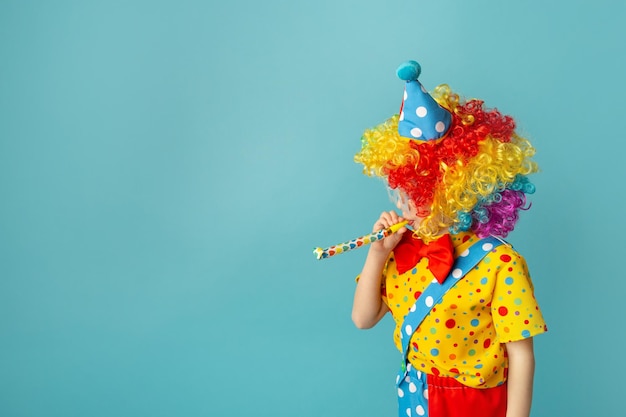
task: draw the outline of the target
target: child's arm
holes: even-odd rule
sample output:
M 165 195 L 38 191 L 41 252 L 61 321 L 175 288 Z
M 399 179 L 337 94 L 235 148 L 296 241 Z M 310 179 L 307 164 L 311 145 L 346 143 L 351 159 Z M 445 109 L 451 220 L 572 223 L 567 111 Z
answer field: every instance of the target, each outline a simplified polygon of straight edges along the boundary
M 408 230 L 403 226 L 398 232 L 381 241 L 373 242 L 370 247 L 368 254 L 355 291 L 352 314 L 352 319 L 356 326 L 361 329 L 367 329 L 376 325 L 389 310 L 386 305 L 382 302 L 381 295 L 381 287 L 382 273 L 390 253 L 400 240 L 403 233 Z M 373 231 L 384 229 L 403 220 L 393 211 L 388 212 L 383 212 L 377 222 L 374 224 Z
M 506 417 L 528 417 L 530 414 L 532 396 L 535 362 L 532 337 L 524 340 L 508 343 L 506 345 L 509 362 L 507 388 L 507 410 Z

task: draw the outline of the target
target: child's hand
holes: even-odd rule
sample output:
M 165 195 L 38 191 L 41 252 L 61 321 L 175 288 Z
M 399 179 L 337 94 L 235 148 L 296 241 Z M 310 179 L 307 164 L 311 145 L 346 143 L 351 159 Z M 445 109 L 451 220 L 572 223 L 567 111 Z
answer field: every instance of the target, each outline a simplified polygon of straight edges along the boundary
M 403 234 L 408 230 L 406 227 L 402 227 L 395 233 L 382 240 L 371 243 L 371 251 L 379 252 L 388 255 L 395 247 L 401 239 Z M 388 212 L 383 212 L 380 217 L 373 226 L 373 233 L 387 228 L 406 219 L 400 216 L 394 211 L 390 211 Z

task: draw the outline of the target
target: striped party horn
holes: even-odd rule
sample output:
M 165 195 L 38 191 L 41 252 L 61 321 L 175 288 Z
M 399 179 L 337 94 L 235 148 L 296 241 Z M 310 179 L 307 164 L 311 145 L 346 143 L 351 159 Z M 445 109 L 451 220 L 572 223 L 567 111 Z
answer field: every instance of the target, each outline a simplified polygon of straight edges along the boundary
M 368 234 L 340 244 L 331 246 L 325 249 L 318 247 L 313 250 L 313 252 L 316 256 L 318 260 L 326 258 L 358 248 L 383 239 L 398 231 L 399 229 L 408 224 L 408 221 L 403 221 L 386 228 L 379 231 Z

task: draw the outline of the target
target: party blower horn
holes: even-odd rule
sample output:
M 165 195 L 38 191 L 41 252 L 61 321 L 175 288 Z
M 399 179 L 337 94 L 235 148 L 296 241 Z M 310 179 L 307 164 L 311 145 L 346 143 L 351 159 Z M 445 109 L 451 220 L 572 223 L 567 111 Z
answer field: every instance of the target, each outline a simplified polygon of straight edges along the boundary
M 352 250 L 383 239 L 397 232 L 399 229 L 408 224 L 408 221 L 403 221 L 386 228 L 379 231 L 368 234 L 340 244 L 331 246 L 325 249 L 318 247 L 313 250 L 313 252 L 316 256 L 318 260 L 326 258 Z

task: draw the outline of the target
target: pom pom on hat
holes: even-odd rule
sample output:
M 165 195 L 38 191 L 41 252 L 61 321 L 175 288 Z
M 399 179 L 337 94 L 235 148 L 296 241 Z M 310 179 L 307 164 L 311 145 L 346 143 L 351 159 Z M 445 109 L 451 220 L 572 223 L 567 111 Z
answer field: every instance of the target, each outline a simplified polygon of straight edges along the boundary
M 407 81 L 416 81 L 421 73 L 421 66 L 416 61 L 407 61 L 401 64 L 398 68 L 396 72 L 397 76 L 402 80 Z
M 407 61 L 399 66 L 396 72 L 398 77 L 406 82 L 403 101 L 400 111 L 400 115 L 398 129 L 400 135 L 415 140 L 427 141 L 439 139 L 444 136 L 450 127 L 452 117 L 449 111 L 440 106 L 427 91 L 417 79 L 421 73 L 421 66 L 415 61 Z

